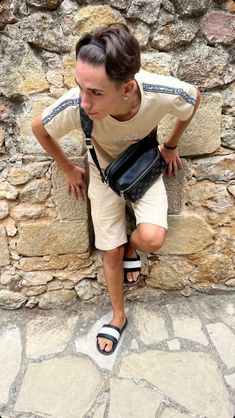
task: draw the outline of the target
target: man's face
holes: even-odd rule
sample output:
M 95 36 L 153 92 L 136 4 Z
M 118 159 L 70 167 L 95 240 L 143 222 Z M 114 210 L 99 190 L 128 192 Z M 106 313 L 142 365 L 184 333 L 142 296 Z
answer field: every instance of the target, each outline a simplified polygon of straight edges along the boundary
M 81 99 L 81 106 L 92 120 L 99 120 L 109 115 L 114 115 L 119 113 L 123 99 L 123 94 L 125 86 L 125 83 L 118 85 L 114 82 L 108 79 L 104 66 L 93 66 L 78 59 L 75 69 L 75 79 L 80 89 Z

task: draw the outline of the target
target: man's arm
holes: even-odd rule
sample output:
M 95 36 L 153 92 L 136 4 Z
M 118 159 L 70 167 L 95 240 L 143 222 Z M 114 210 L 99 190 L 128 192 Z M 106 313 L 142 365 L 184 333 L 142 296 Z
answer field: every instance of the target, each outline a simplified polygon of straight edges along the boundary
M 167 140 L 165 142 L 167 146 L 172 147 L 176 147 L 178 143 L 180 138 L 187 127 L 190 123 L 194 116 L 198 108 L 200 101 L 200 93 L 198 89 L 196 89 L 196 101 L 193 112 L 190 118 L 185 121 L 181 121 L 180 119 L 176 118 L 175 122 Z M 163 146 L 165 145 L 161 143 L 160 150 L 162 155 L 166 161 L 168 165 L 168 175 L 169 177 L 172 173 L 176 174 L 178 167 L 181 167 L 181 162 L 178 153 L 177 149 L 169 149 Z
M 64 172 L 68 185 L 68 193 L 73 195 L 77 198 L 78 197 L 83 197 L 82 189 L 85 185 L 84 176 L 86 176 L 86 171 L 82 168 L 75 165 L 70 161 L 64 153 L 57 140 L 50 136 L 44 127 L 41 115 L 39 115 L 32 121 L 32 131 L 38 141 L 48 154 L 56 161 L 58 165 Z

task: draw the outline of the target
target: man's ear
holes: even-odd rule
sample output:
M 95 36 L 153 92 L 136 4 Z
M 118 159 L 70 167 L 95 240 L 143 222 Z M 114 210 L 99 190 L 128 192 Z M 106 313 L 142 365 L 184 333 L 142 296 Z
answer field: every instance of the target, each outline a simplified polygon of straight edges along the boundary
M 125 81 L 123 94 L 127 96 L 131 95 L 132 91 L 133 92 L 135 85 L 135 84 L 134 80 L 128 80 L 126 83 Z

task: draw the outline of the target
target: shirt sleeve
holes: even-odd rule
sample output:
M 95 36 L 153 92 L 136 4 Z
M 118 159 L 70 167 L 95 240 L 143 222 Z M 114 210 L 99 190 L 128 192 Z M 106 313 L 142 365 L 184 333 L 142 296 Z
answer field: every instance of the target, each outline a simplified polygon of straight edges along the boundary
M 70 90 L 51 105 L 46 108 L 42 113 L 42 118 L 43 124 L 48 133 L 53 137 L 57 139 L 61 138 L 68 133 L 73 130 L 77 129 L 81 129 L 80 122 L 80 115 L 79 110 L 80 104 L 79 89 L 75 88 Z
M 193 112 L 196 101 L 196 88 L 192 85 L 188 83 L 184 82 L 170 76 L 171 85 L 170 89 L 170 93 L 171 103 L 169 109 L 169 113 L 177 117 L 181 120 L 184 121 L 190 118 Z

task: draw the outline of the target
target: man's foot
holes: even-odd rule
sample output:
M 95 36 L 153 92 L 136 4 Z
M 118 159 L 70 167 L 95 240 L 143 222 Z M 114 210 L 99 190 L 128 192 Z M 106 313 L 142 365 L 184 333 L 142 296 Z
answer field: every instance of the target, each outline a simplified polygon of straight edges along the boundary
M 124 316 L 124 318 L 120 318 L 119 320 L 115 320 L 113 319 L 109 324 L 105 324 L 97 335 L 97 347 L 98 351 L 105 355 L 107 355 L 112 354 L 115 350 L 119 340 L 123 332 L 127 325 L 127 320 Z
M 124 284 L 128 286 L 135 285 L 137 282 L 140 274 L 141 268 L 141 263 L 139 255 L 137 254 L 135 249 L 131 246 L 130 242 L 128 240 L 128 242 L 125 246 L 125 253 L 123 261 L 124 275 Z

